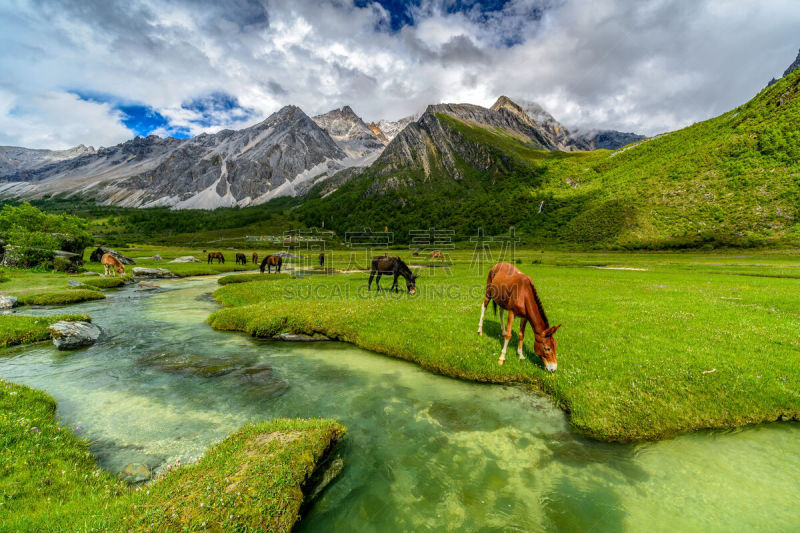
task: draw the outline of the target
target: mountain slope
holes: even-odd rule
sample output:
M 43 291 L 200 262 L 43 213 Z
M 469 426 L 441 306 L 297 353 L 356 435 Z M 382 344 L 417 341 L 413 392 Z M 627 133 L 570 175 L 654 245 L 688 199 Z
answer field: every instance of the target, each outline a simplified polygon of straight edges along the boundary
M 800 71 L 796 71 L 761 93 L 745 105 L 713 119 L 618 150 L 568 153 L 547 150 L 520 136 L 518 127 L 509 128 L 481 119 L 487 115 L 472 108 L 460 109 L 449 106 L 431 106 L 419 121 L 401 132 L 372 166 L 324 198 L 313 199 L 299 210 L 306 223 L 342 231 L 388 226 L 400 241 L 407 240 L 409 230 L 434 226 L 452 229 L 462 238 L 470 237 L 482 226 L 487 233 L 506 233 L 511 224 L 535 242 L 570 242 L 607 247 L 643 248 L 688 247 L 704 245 L 749 245 L 800 241 Z
M 64 150 L 31 149 L 19 147 L 0 146 L 0 175 L 10 174 L 18 172 L 30 171 L 52 163 L 74 158 L 84 154 L 96 153 L 94 147 L 88 147 L 81 145 Z

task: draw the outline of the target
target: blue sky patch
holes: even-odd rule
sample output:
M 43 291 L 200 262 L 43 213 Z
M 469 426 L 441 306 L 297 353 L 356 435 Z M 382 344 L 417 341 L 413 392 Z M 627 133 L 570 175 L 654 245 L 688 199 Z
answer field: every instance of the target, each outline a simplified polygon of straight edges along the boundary
M 153 107 L 143 103 L 126 101 L 111 94 L 89 91 L 70 91 L 84 101 L 110 104 L 114 108 L 122 113 L 122 124 L 139 136 L 146 136 L 156 131 L 178 138 L 188 138 L 192 136 L 188 127 L 171 124 L 169 119 Z M 181 107 L 186 110 L 195 113 L 196 117 L 188 121 L 192 124 L 204 128 L 215 126 L 224 126 L 231 123 L 253 118 L 256 114 L 255 110 L 241 106 L 235 96 L 222 92 L 214 92 L 207 95 L 184 102 Z

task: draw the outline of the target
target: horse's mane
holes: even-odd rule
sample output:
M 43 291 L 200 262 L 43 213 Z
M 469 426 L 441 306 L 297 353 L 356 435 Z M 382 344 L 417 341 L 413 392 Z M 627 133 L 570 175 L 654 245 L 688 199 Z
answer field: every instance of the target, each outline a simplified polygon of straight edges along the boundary
M 399 270 L 401 274 L 405 277 L 408 276 L 408 277 L 413 276 L 412 272 L 411 272 L 409 267 L 406 264 L 400 257 L 396 257 L 395 259 L 399 266 Z
M 549 322 L 540 299 L 535 287 L 532 281 L 530 281 L 530 285 L 534 299 L 534 300 L 537 305 L 540 314 L 544 322 L 545 328 L 549 328 Z

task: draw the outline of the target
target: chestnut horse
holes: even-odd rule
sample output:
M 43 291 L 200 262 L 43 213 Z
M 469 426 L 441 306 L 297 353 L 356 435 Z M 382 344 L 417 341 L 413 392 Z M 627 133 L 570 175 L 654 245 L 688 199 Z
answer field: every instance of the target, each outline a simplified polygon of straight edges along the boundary
M 222 263 L 223 264 L 225 263 L 225 259 L 221 252 L 211 252 L 209 253 L 208 254 L 208 264 L 212 263 L 214 259 L 218 259 L 218 263 Z
M 244 253 L 236 253 L 235 256 L 235 260 L 236 264 L 240 264 L 247 265 L 246 256 Z
M 254 252 L 252 255 L 252 263 L 255 264 L 258 262 L 258 257 L 259 259 L 258 253 Z
M 260 271 L 263 275 L 266 267 L 268 273 L 271 273 L 271 267 L 276 265 L 276 272 L 280 273 L 282 262 L 282 256 L 275 254 L 265 256 L 260 265 Z
M 101 263 L 104 267 L 106 277 L 110 274 L 113 276 L 117 275 L 114 272 L 124 275 L 125 272 L 124 267 L 112 254 L 106 253 L 101 258 Z
M 478 334 L 482 336 L 482 329 L 485 311 L 489 301 L 492 301 L 495 314 L 499 305 L 501 309 L 500 316 L 501 329 L 503 329 L 502 309 L 508 310 L 507 324 L 502 334 L 505 340 L 498 362 L 501 366 L 504 362 L 507 347 L 512 334 L 514 316 L 519 316 L 521 321 L 517 354 L 520 359 L 525 359 L 523 352 L 523 342 L 526 323 L 530 322 L 534 330 L 534 351 L 540 358 L 548 371 L 553 372 L 557 369 L 556 350 L 557 343 L 552 336 L 562 325 L 550 327 L 548 320 L 531 278 L 520 271 L 512 264 L 502 262 L 495 265 L 488 274 L 485 296 L 482 306 Z
M 377 273 L 376 286 L 379 291 L 381 290 L 379 283 L 380 279 L 383 274 L 392 274 L 394 278 L 392 287 L 389 289 L 399 293 L 398 286 L 398 276 L 403 276 L 406 280 L 407 290 L 412 296 L 415 292 L 415 281 L 418 276 L 412 274 L 408 266 L 398 257 L 378 256 L 373 259 L 370 277 L 368 283 L 368 290 L 371 290 L 371 284 L 376 273 Z
M 441 261 L 444 261 L 444 256 L 441 251 L 432 251 L 429 257 L 429 260 L 438 259 Z

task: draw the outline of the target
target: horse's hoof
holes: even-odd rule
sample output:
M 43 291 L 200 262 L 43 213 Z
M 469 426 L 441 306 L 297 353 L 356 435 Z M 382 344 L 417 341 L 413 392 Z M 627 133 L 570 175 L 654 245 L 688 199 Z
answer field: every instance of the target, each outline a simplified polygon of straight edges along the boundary
M 501 367 L 504 363 L 504 359 L 499 359 L 498 362 L 498 363 Z

